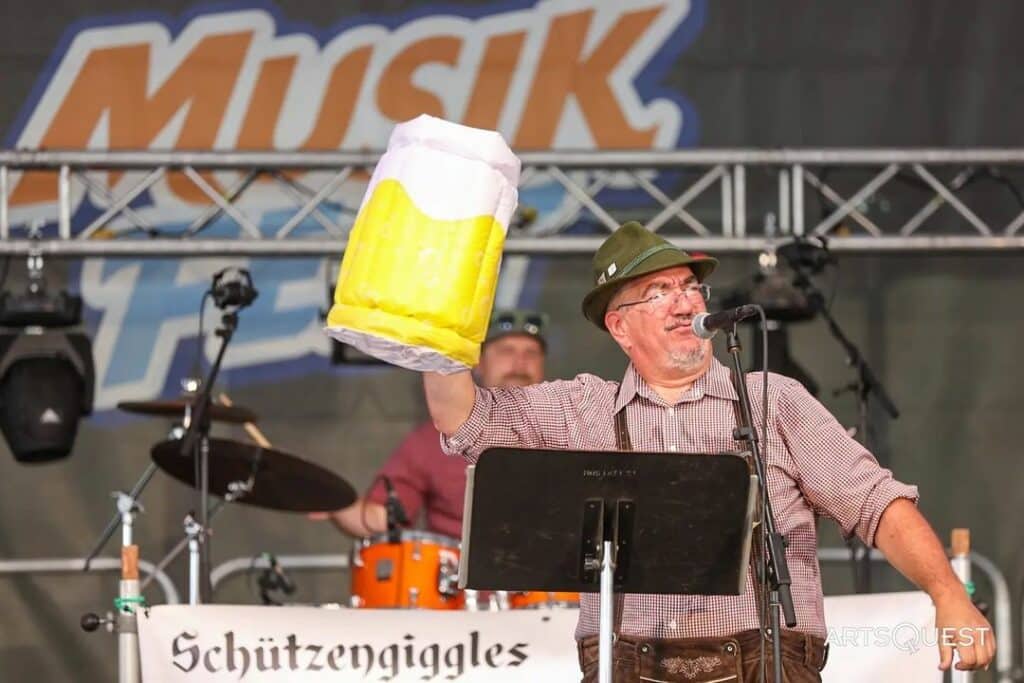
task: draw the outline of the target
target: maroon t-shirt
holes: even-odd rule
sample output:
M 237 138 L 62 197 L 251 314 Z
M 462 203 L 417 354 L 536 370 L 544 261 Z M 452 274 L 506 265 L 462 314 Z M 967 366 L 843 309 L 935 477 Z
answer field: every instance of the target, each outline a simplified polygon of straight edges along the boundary
M 441 450 L 439 433 L 431 422 L 427 421 L 408 434 L 389 458 L 379 473 L 389 477 L 412 525 L 415 526 L 421 512 L 425 514 L 426 529 L 458 539 L 461 535 L 464 498 L 466 461 L 463 457 L 445 455 Z M 367 494 L 368 500 L 382 504 L 386 503 L 386 488 L 379 478 Z

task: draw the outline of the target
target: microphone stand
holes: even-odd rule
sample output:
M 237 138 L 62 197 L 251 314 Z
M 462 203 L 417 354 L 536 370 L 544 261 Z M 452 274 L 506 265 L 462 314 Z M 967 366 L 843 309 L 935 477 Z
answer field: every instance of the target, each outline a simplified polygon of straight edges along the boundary
M 401 527 L 409 524 L 408 517 L 389 477 L 385 475 L 381 475 L 387 494 L 385 507 L 386 511 L 387 536 L 389 543 L 396 544 L 400 542 L 401 538 Z
M 209 416 L 209 408 L 212 401 L 212 389 L 219 373 L 224 355 L 238 324 L 238 309 L 223 313 L 222 324 L 214 333 L 221 338 L 221 344 L 215 360 L 192 405 L 187 430 L 181 440 L 181 456 L 192 457 L 199 468 L 199 513 L 198 524 L 199 528 L 208 531 L 210 513 L 209 496 L 209 436 L 212 421 Z M 208 602 L 212 592 L 209 582 L 210 568 L 210 546 L 208 533 L 202 533 L 199 538 L 200 592 L 200 602 Z
M 855 369 L 857 377 L 851 388 L 856 392 L 858 404 L 858 433 L 861 443 L 871 451 L 869 423 L 869 401 L 872 394 L 891 419 L 897 419 L 900 413 L 883 385 L 878 379 L 858 348 L 843 331 L 826 306 L 824 294 L 813 284 L 808 273 L 797 258 L 787 259 L 794 273 L 794 285 L 801 289 L 815 312 L 824 319 L 831 334 L 845 351 L 847 364 Z M 854 536 L 847 540 L 853 567 L 855 590 L 859 593 L 866 593 L 871 591 L 871 567 L 870 550 Z M 857 555 L 858 550 L 861 554 L 859 568 Z
M 780 607 L 785 618 L 786 626 L 793 629 L 797 624 L 791 592 L 791 578 L 785 554 L 786 540 L 777 530 L 774 514 L 769 495 L 765 468 L 760 451 L 758 434 L 753 424 L 751 404 L 741 360 L 741 347 L 735 323 L 727 335 L 727 349 L 732 358 L 732 381 L 740 399 L 739 424 L 733 437 L 747 443 L 758 482 L 761 513 L 761 565 L 758 569 L 758 583 L 769 590 L 768 613 L 768 634 L 772 641 L 773 683 L 782 683 Z M 765 662 L 762 657 L 761 664 L 762 681 L 765 673 Z

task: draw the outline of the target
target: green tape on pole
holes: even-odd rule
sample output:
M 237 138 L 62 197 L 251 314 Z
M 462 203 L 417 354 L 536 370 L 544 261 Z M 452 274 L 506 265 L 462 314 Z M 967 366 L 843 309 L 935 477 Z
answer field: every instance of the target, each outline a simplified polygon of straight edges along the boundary
M 117 610 L 129 613 L 134 611 L 135 606 L 145 606 L 146 601 L 144 596 L 140 595 L 139 596 L 127 597 L 118 597 L 114 599 L 114 605 Z

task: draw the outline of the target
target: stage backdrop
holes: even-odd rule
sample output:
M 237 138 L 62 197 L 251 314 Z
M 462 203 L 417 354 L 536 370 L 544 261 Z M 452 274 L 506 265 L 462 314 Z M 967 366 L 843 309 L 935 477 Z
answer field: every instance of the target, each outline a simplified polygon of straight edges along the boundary
M 7 3 L 0 12 L 0 66 L 4 74 L 0 121 L 5 147 L 288 149 L 381 149 L 394 122 L 425 112 L 501 131 L 516 149 L 835 146 L 1018 146 L 1024 86 L 1018 32 L 1024 13 L 1018 4 L 941 2 L 874 6 L 805 2 L 603 2 L 591 0 L 446 3 L 311 1 L 200 4 L 100 0 L 49 5 Z M 903 413 L 895 423 L 872 416 L 879 455 L 902 479 L 920 484 L 923 509 L 944 536 L 952 526 L 972 527 L 976 549 L 999 563 L 1015 587 L 1024 579 L 1017 449 L 1012 429 L 1019 414 L 1020 256 L 846 256 L 821 284 L 835 293 L 833 313 L 861 346 Z M 80 263 L 49 262 L 47 275 L 84 295 L 97 365 L 97 414 L 84 423 L 71 460 L 27 468 L 1 456 L 0 553 L 4 558 L 70 557 L 86 552 L 113 509 L 109 491 L 130 486 L 146 466 L 150 446 L 167 435 L 169 421 L 125 417 L 111 409 L 120 400 L 172 396 L 194 365 L 199 302 L 213 272 L 228 262 L 95 259 Z M 246 312 L 225 363 L 224 390 L 260 414 L 262 428 L 276 446 L 335 470 L 361 489 L 405 432 L 424 418 L 418 376 L 382 366 L 330 366 L 320 321 L 335 263 L 313 260 L 234 261 L 251 269 L 261 296 Z M 110 681 L 116 668 L 114 638 L 78 631 L 79 614 L 108 608 L 116 586 L 110 576 L 5 577 L 0 590 L 0 679 Z M 507 259 L 498 299 L 543 308 L 553 316 L 548 374 L 562 378 L 586 371 L 617 378 L 625 367 L 619 350 L 578 313 L 589 275 L 587 258 Z M 216 523 L 214 562 L 271 551 L 279 554 L 345 552 L 350 541 L 302 517 L 238 507 L 224 512 Z M 822 387 L 821 398 L 848 425 L 857 419 L 852 396 L 833 392 L 853 380 L 840 350 L 819 322 L 794 327 L 791 352 Z M 194 503 L 182 486 L 159 474 L 147 490 L 137 536 L 145 558 L 155 560 L 178 541 L 182 516 Z M 200 200 L 172 174 L 141 198 L 137 210 L 164 232 L 180 231 Z M 54 216 L 53 178 L 12 177 L 13 218 Z M 279 226 L 290 201 L 267 184 L 249 194 L 244 209 L 268 232 Z M 343 573 L 300 574 L 297 600 L 314 604 L 348 597 Z M 747 283 L 756 266 L 749 257 L 727 257 L 713 282 L 719 292 Z M 564 206 L 564 194 L 545 184 L 524 187 L 523 202 L 540 210 L 540 222 Z M 226 582 L 218 598 L 236 603 L 256 600 L 245 580 Z M 80 227 L 98 214 L 90 194 L 74 195 L 74 225 Z M 829 593 L 850 589 L 849 570 L 839 566 L 824 571 Z M 359 201 L 358 183 L 324 210 L 337 217 Z M 7 288 L 20 287 L 24 263 L 11 261 Z M 906 585 L 880 571 L 875 585 L 892 590 Z M 133 179 L 111 175 L 96 180 L 119 188 Z M 1013 202 L 1013 194 L 996 186 L 992 201 Z M 821 524 L 826 542 L 840 543 L 830 524 Z M 222 435 L 245 439 L 243 431 L 218 428 Z M 212 339 L 201 351 L 208 362 L 216 348 Z M 223 220 L 209 234 L 234 230 Z M 172 573 L 185 586 L 180 562 Z

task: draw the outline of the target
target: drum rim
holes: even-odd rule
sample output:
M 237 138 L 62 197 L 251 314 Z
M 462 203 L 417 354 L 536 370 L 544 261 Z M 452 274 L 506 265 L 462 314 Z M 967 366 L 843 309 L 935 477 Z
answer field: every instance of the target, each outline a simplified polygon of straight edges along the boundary
M 440 533 L 417 529 L 405 529 L 399 531 L 399 542 L 410 541 L 426 541 L 450 549 L 460 549 L 460 540 Z M 388 533 L 382 533 L 358 540 L 357 547 L 366 548 L 376 545 L 386 544 L 390 542 Z

